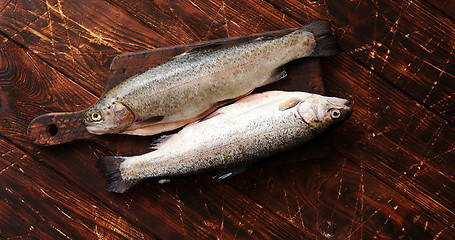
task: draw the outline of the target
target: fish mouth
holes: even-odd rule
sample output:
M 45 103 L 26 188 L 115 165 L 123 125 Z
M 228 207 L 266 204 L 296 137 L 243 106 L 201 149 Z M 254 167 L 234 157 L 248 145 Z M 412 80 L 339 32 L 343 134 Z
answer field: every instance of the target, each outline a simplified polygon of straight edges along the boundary
M 353 111 L 353 108 L 349 106 L 350 104 L 349 100 L 348 103 L 348 104 L 344 106 L 343 107 L 343 113 L 344 119 L 346 119 L 350 117 Z
M 102 134 L 106 132 L 100 131 L 99 132 L 99 127 L 91 125 L 86 125 L 86 129 L 89 133 L 97 135 L 101 135 Z
M 90 123 L 86 123 L 86 127 L 85 127 L 88 132 L 95 135 L 101 135 L 111 133 L 115 133 L 111 130 L 113 129 L 106 128 L 105 126 L 91 123 L 89 122 Z

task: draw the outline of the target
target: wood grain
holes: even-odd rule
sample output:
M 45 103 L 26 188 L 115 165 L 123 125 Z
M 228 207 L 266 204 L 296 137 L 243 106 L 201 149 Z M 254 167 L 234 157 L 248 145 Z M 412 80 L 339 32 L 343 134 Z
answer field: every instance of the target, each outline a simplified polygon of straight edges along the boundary
M 455 112 L 447 109 L 455 109 L 455 102 L 453 98 L 455 84 L 455 65 L 451 64 L 453 60 L 455 41 L 455 31 L 452 21 L 423 1 L 404 1 L 398 4 L 392 1 L 326 1 L 322 3 L 308 3 L 296 0 L 292 1 L 270 0 L 269 2 L 282 11 L 293 20 L 303 23 L 308 18 L 330 17 L 335 26 L 341 48 L 349 55 L 368 68 L 410 95 L 418 101 L 450 122 L 455 123 Z M 310 7 L 312 11 L 306 11 Z M 308 7 L 298 7 L 303 5 Z
M 23 126 L 28 125 L 33 118 L 47 112 L 70 111 L 76 111 L 82 109 L 87 108 L 89 103 L 96 101 L 96 96 L 86 90 L 43 62 L 34 54 L 1 37 L 2 40 L 0 52 L 0 75 L 1 81 L 0 96 L 2 99 L 2 106 L 0 110 L 0 114 L 1 132 L 3 136 L 7 136 L 14 140 L 25 141 L 26 131 Z
M 50 0 L 46 1 L 32 0 L 9 1 L 4 8 L 0 17 L 1 31 L 10 38 L 35 54 L 59 71 L 95 95 L 100 96 L 106 84 L 108 68 L 113 58 L 120 53 L 142 49 L 148 49 L 171 44 L 165 37 L 146 27 L 138 21 L 121 10 L 102 0 L 88 1 L 84 2 L 78 1 L 70 1 Z
M 455 195 L 452 170 L 455 166 L 452 160 L 455 156 L 453 141 L 455 134 L 454 127 L 438 116 L 433 115 L 431 111 L 410 99 L 403 93 L 389 91 L 395 87 L 380 80 L 378 76 L 366 70 L 363 72 L 344 55 L 339 55 L 337 68 L 328 68 L 326 75 L 328 92 L 337 95 L 349 96 L 353 103 L 354 109 L 358 109 L 351 119 L 350 131 L 358 131 L 355 137 L 337 139 L 337 148 L 343 155 L 352 160 L 396 190 L 410 199 L 448 225 L 452 225 L 453 214 L 455 210 L 451 202 Z M 351 80 L 340 81 L 340 72 L 345 72 L 342 76 L 350 76 Z M 336 136 L 351 136 L 344 134 L 340 134 Z
M 454 234 L 454 157 L 453 55 L 454 23 L 447 7 L 450 2 L 442 1 L 440 7 L 433 0 L 375 1 L 326 0 L 322 1 L 227 1 L 156 1 L 98 0 L 94 1 L 54 0 L 40 1 L 19 0 L 0 2 L 0 183 L 0 237 L 47 238 L 84 238 L 179 238 L 198 239 L 267 238 L 306 239 L 450 239 Z M 96 101 L 106 86 L 110 64 L 116 55 L 133 51 L 149 50 L 153 48 L 297 27 L 314 18 L 330 19 L 344 54 L 321 61 L 327 95 L 347 98 L 353 103 L 354 113 L 348 122 L 309 145 L 271 158 L 240 175 L 226 181 L 213 180 L 209 174 L 180 178 L 162 186 L 152 180 L 143 182 L 124 195 L 105 193 L 105 179 L 95 167 L 97 159 L 106 155 L 134 152 L 135 147 L 127 137 L 117 141 L 124 143 L 111 150 L 97 143 L 80 142 L 47 148 L 37 147 L 26 138 L 26 127 L 34 117 L 51 112 L 77 111 L 86 108 Z M 281 87 L 299 88 L 291 85 L 270 85 L 271 90 Z M 307 155 L 308 151 L 318 147 L 323 150 Z
M 441 232 L 441 239 L 449 237 L 454 233 L 454 229 L 446 229 L 447 225 L 439 222 L 423 209 L 411 201 L 405 198 L 398 192 L 390 190 L 388 185 L 380 181 L 374 176 L 357 164 L 340 156 L 336 151 L 327 157 L 316 161 L 310 161 L 303 164 L 281 165 L 278 171 L 271 168 L 255 169 L 251 170 L 246 177 L 251 184 L 244 184 L 244 178 L 233 178 L 228 180 L 230 185 L 241 190 L 242 193 L 249 196 L 264 207 L 269 209 L 301 228 L 306 229 L 320 237 L 327 236 L 337 239 L 426 239 L 431 238 Z
M 144 1 L 136 0 L 132 1 L 124 0 L 110 0 L 116 5 L 126 10 L 156 31 L 162 31 L 171 32 L 178 39 L 182 39 L 187 43 L 225 37 L 232 37 L 268 31 L 291 28 L 301 26 L 292 22 L 283 21 L 282 14 L 269 4 L 263 1 L 243 1 L 242 3 L 230 1 L 173 1 L 169 0 L 159 1 Z
M 55 172 L 35 160 L 28 154 L 0 138 L 2 159 L 8 160 L 12 163 L 0 170 L 0 178 L 3 186 L 0 190 L 0 194 L 3 199 L 0 203 L 0 237 L 5 238 L 40 238 L 44 237 L 57 239 L 66 238 L 72 239 L 89 238 L 115 238 L 124 237 L 132 239 L 155 239 L 151 235 L 134 226 L 103 204 L 98 202 L 85 192 L 73 187 L 73 183 L 67 181 Z
M 455 2 L 448 0 L 441 1 L 431 0 L 425 0 L 433 6 L 440 11 L 445 13 L 447 16 L 453 20 L 455 20 Z

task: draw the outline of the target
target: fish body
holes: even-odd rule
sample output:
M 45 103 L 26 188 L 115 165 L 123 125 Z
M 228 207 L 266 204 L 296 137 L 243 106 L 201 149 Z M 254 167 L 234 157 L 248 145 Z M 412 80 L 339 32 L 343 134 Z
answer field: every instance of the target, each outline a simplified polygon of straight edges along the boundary
M 224 48 L 214 45 L 186 52 L 170 60 L 126 80 L 109 91 L 93 106 L 86 111 L 85 118 L 86 129 L 93 134 L 117 133 L 139 135 L 151 135 L 174 129 L 201 118 L 214 110 L 225 102 L 247 95 L 255 88 L 281 79 L 287 75 L 281 67 L 288 62 L 295 59 L 311 56 L 328 56 L 336 54 L 338 50 L 331 34 L 330 23 L 324 20 L 316 20 L 282 37 L 267 39 L 261 39 L 232 47 Z
M 204 119 L 186 126 L 179 132 L 166 139 L 157 146 L 157 150 L 139 156 L 125 157 L 107 157 L 100 159 L 99 166 L 103 172 L 110 176 L 108 191 L 123 192 L 144 178 L 166 178 L 215 170 L 236 168 L 251 165 L 259 159 L 290 148 L 307 141 L 335 124 L 344 121 L 351 113 L 348 101 L 343 99 L 302 92 L 292 92 L 273 91 L 260 94 L 254 94 L 235 103 L 221 108 Z

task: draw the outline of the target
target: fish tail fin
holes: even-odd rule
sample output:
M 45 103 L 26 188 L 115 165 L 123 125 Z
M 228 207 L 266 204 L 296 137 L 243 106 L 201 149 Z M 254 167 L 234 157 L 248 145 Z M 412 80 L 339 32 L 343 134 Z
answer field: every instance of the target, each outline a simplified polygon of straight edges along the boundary
M 127 181 L 122 178 L 120 168 L 121 163 L 125 161 L 127 157 L 115 156 L 106 156 L 98 160 L 97 166 L 101 172 L 109 177 L 108 182 L 108 186 L 106 190 L 110 192 L 123 193 L 129 189 L 137 183 L 137 181 Z
M 316 45 L 311 55 L 313 57 L 317 57 L 332 56 L 337 54 L 340 52 L 334 37 L 332 34 L 330 21 L 326 20 L 318 19 L 319 20 L 314 20 L 300 28 L 302 30 L 313 33 L 313 35 L 316 41 Z

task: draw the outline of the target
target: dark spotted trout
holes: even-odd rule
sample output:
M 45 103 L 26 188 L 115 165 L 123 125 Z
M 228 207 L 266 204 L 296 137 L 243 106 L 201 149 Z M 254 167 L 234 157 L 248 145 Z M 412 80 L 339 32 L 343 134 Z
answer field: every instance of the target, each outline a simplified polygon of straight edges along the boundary
M 109 176 L 108 191 L 123 193 L 135 184 L 145 178 L 151 178 L 166 179 L 172 177 L 199 173 L 216 170 L 225 171 L 218 177 L 222 178 L 232 175 L 245 168 L 262 158 L 293 147 L 309 140 L 324 131 L 348 118 L 351 113 L 348 100 L 303 92 L 292 92 L 273 91 L 249 96 L 237 102 L 219 109 L 201 120 L 187 125 L 179 132 L 166 138 L 156 146 L 157 150 L 142 155 L 129 157 L 113 156 L 108 156 L 99 160 L 98 165 L 103 173 Z
M 88 132 L 95 134 L 117 133 L 139 135 L 152 135 L 178 128 L 203 117 L 225 103 L 237 99 L 250 93 L 253 89 L 281 79 L 287 75 L 282 66 L 292 60 L 305 57 L 314 57 L 335 55 L 338 51 L 336 44 L 331 32 L 330 24 L 327 20 L 315 20 L 282 37 L 270 38 L 261 38 L 242 44 L 227 48 L 221 48 L 217 45 L 193 49 L 186 52 L 126 80 L 109 91 L 90 108 L 86 111 L 84 121 Z

